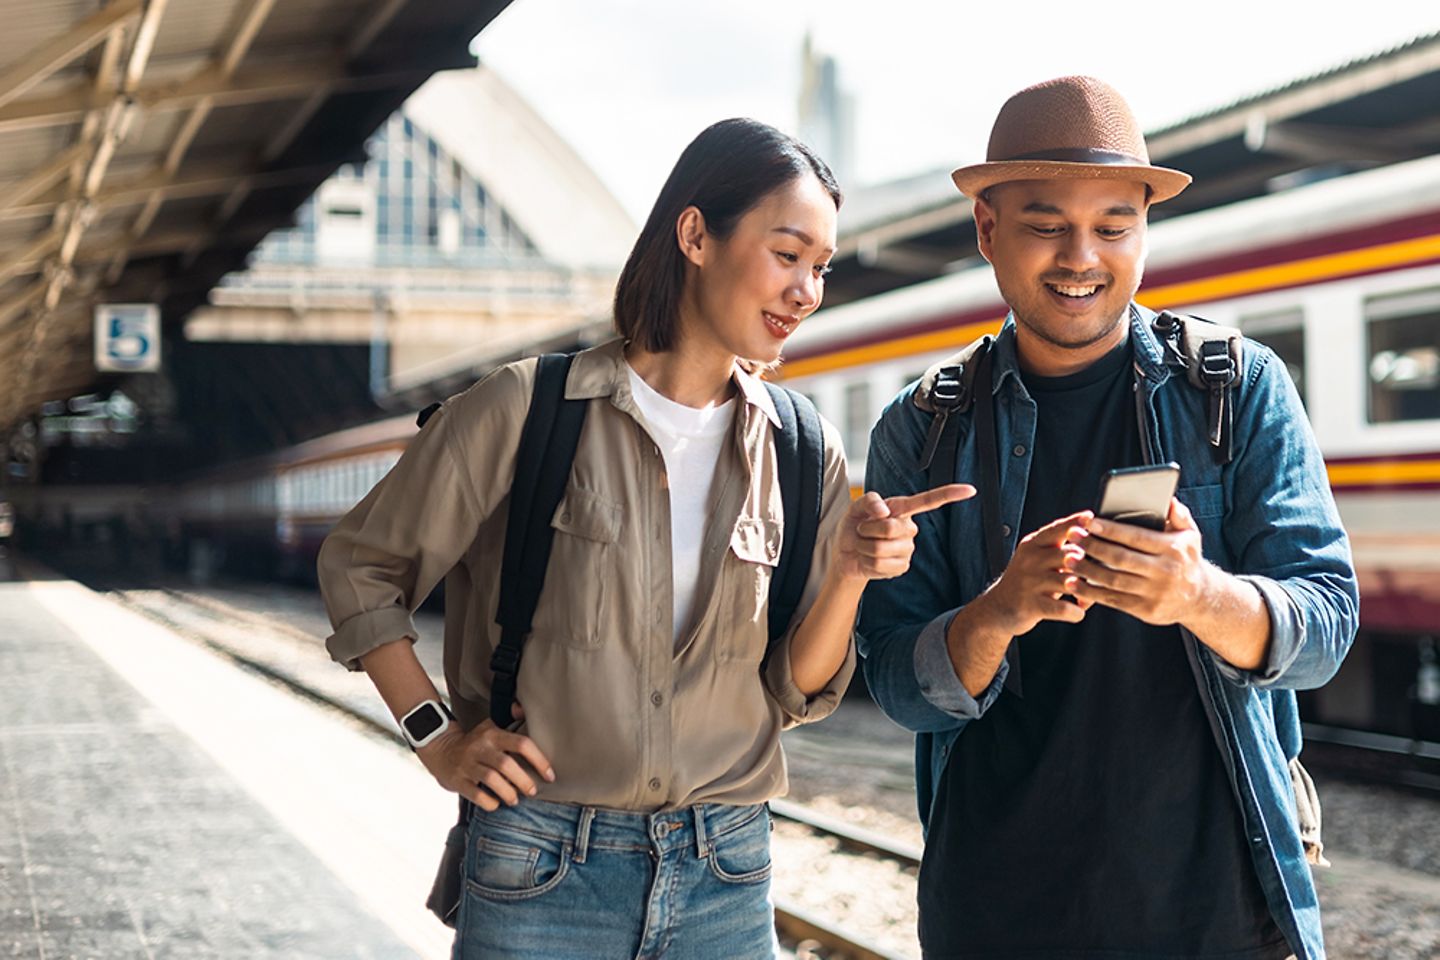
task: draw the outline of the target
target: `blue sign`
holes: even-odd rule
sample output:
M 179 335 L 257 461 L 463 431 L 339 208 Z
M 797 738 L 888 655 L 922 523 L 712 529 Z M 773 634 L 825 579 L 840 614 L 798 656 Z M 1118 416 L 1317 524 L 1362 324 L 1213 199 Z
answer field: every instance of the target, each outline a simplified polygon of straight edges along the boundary
M 161 337 L 159 307 L 155 304 L 100 304 L 95 307 L 95 364 L 98 371 L 143 372 L 157 371 L 160 366 Z

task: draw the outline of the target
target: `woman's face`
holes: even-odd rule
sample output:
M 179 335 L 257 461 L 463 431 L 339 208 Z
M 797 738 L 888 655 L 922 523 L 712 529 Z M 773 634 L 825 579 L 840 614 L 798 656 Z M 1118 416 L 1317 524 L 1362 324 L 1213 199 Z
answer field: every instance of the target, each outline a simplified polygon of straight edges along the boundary
M 685 298 L 689 309 L 683 311 L 681 336 L 737 357 L 769 364 L 778 359 L 786 339 L 822 301 L 824 281 L 836 243 L 836 207 L 833 199 L 816 177 L 807 174 L 774 191 L 741 217 L 729 237 L 721 241 L 692 223 L 687 236 L 686 216 L 679 224 L 680 242 L 691 265 Z

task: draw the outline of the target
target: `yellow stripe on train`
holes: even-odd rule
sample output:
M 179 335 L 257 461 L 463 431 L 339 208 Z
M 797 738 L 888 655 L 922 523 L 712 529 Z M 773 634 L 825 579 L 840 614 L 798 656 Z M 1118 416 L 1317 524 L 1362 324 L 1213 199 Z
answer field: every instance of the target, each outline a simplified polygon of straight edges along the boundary
M 1407 461 L 1383 460 L 1355 463 L 1330 464 L 1326 466 L 1330 484 L 1334 489 L 1352 486 L 1382 486 L 1424 483 L 1440 483 L 1440 459 Z M 864 492 L 863 486 L 851 485 L 850 490 L 852 499 L 858 499 Z
M 1440 460 L 1378 460 L 1358 463 L 1330 464 L 1327 469 L 1332 487 L 1412 484 L 1417 483 L 1440 482 Z
M 1440 257 L 1440 235 L 1433 235 L 1230 273 L 1214 277 L 1178 283 L 1141 291 L 1136 298 L 1152 309 L 1176 307 L 1384 269 L 1390 269 Z M 997 331 L 1004 317 L 902 337 L 785 362 L 779 376 L 790 379 L 946 349 L 957 350 L 984 334 Z

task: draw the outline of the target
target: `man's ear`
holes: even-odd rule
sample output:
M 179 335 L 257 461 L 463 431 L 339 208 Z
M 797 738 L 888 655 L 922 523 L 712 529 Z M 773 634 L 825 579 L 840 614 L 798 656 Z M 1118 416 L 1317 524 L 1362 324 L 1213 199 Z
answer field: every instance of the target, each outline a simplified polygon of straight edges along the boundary
M 975 224 L 977 236 L 977 245 L 980 253 L 987 261 L 993 264 L 993 259 L 992 255 L 994 232 L 996 225 L 996 211 L 993 205 L 982 196 L 974 198 L 973 205 L 973 217 Z
M 677 219 L 676 228 L 677 242 L 683 255 L 695 266 L 702 266 L 705 253 L 708 248 L 704 216 L 698 208 L 692 205 L 685 208 Z

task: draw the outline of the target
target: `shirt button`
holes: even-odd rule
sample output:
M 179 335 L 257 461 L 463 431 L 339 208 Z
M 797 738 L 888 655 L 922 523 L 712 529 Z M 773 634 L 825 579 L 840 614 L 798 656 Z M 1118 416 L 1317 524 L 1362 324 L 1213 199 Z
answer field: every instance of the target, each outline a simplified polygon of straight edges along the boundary
M 650 790 L 657 791 L 661 789 L 662 784 L 659 778 L 652 778 L 648 785 Z
M 1008 538 L 1011 534 L 1012 530 L 1011 526 L 1007 524 L 1003 524 L 1001 528 L 1002 536 L 1006 537 Z
M 664 701 L 664 697 L 662 693 L 657 691 L 651 693 L 650 699 L 653 705 L 657 707 L 661 706 Z
M 1018 444 L 1013 447 L 1012 453 L 1017 457 L 1024 457 L 1027 448 L 1022 444 Z

